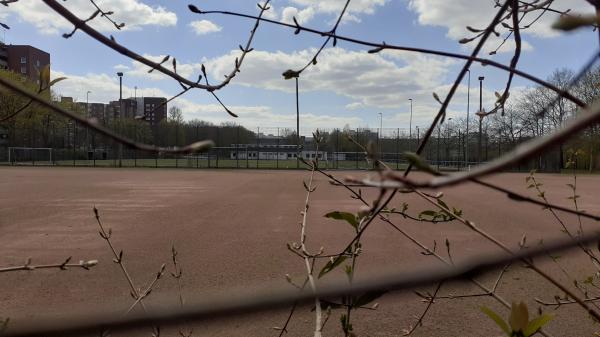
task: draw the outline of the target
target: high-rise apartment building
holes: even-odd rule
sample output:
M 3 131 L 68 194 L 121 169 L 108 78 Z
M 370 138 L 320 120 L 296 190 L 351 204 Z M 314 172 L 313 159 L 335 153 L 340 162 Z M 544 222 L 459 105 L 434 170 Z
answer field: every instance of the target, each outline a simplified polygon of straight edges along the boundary
M 43 67 L 50 64 L 50 54 L 34 47 L 27 45 L 8 45 L 0 43 L 0 68 L 7 69 L 20 74 L 28 78 L 35 83 L 39 83 L 39 74 Z

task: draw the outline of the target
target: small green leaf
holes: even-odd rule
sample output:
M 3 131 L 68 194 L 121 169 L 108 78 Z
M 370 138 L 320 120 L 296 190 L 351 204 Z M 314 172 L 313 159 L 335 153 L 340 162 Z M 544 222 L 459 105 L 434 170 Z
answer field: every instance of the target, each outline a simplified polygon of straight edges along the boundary
M 449 210 L 450 209 L 446 203 L 440 198 L 441 199 L 437 199 L 437 203 L 444 208 Z
M 538 332 L 542 327 L 551 321 L 554 317 L 553 315 L 549 314 L 544 314 L 534 319 L 529 322 L 527 327 L 523 332 L 524 336 L 527 337 L 531 336 Z
M 51 83 L 48 84 L 48 88 L 51 87 L 57 83 L 63 80 L 67 79 L 67 77 L 60 77 L 58 78 L 57 78 L 49 82 Z
M 514 302 L 512 304 L 510 317 L 509 318 L 509 323 L 511 327 L 513 332 L 523 332 L 527 328 L 529 320 L 529 315 L 527 305 L 523 302 L 518 303 Z
M 482 312 L 484 313 L 496 323 L 507 335 L 507 336 L 511 336 L 511 331 L 509 328 L 508 324 L 496 313 L 490 309 L 484 306 L 482 307 L 481 308 Z
M 418 217 L 421 219 L 425 217 L 429 217 L 434 218 L 439 214 L 436 211 L 432 210 L 425 210 L 420 213 Z
M 337 256 L 335 259 L 331 260 L 323 267 L 318 276 L 318 278 L 320 278 L 337 267 L 347 259 L 347 257 L 345 256 Z
M 406 152 L 405 151 L 404 156 L 409 163 L 419 169 L 432 174 L 435 175 L 439 175 L 439 172 L 438 172 L 434 169 L 424 160 L 417 154 L 412 152 Z
M 355 215 L 351 213 L 345 212 L 334 211 L 326 214 L 325 217 L 334 219 L 339 220 L 344 220 L 354 227 L 356 229 L 359 223 Z

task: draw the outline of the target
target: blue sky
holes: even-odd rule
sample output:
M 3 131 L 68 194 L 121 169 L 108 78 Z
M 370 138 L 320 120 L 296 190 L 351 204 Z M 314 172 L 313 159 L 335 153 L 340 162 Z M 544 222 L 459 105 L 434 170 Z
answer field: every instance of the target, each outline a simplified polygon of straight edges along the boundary
M 330 45 L 319 59 L 318 65 L 306 71 L 300 80 L 301 122 L 304 127 L 379 127 L 379 112 L 383 114 L 383 127 L 402 128 L 408 127 L 410 97 L 414 99 L 413 125 L 426 125 L 437 110 L 432 91 L 444 96 L 462 64 L 460 61 L 408 53 L 388 52 L 372 55 L 363 47 L 340 42 L 335 49 Z M 240 0 L 170 1 L 128 0 L 97 0 L 102 9 L 115 11 L 114 20 L 126 23 L 126 29 L 117 31 L 101 18 L 94 19 L 92 25 L 138 53 L 159 59 L 168 54 L 177 58 L 180 72 L 196 80 L 202 62 L 206 65 L 210 80 L 214 83 L 231 70 L 235 57 L 241 54 L 237 46 L 247 40 L 253 21 L 220 15 L 198 15 L 190 12 L 187 7 L 190 2 L 205 10 L 228 10 L 251 14 L 259 13 L 255 2 Z M 12 28 L 4 34 L 7 43 L 32 45 L 51 53 L 53 75 L 69 77 L 54 89 L 59 94 L 85 101 L 87 90 L 91 91 L 90 102 L 105 102 L 119 98 L 116 71 L 124 71 L 124 96 L 174 95 L 180 89 L 177 83 L 159 74 L 148 74 L 146 68 L 101 45 L 80 31 L 69 39 L 61 38 L 62 33 L 70 31 L 72 27 L 40 1 L 23 0 L 0 9 L 0 20 Z M 287 127 L 295 125 L 295 105 L 292 81 L 284 81 L 281 73 L 289 68 L 298 68 L 311 59 L 314 51 L 323 41 L 322 37 L 305 33 L 294 35 L 291 29 L 263 23 L 260 27 L 253 46 L 256 50 L 249 54 L 240 74 L 229 86 L 218 92 L 224 103 L 241 116 L 235 119 L 226 114 L 208 93 L 194 90 L 172 103 L 182 108 L 185 119 L 201 119 L 215 123 L 234 122 L 250 127 Z M 345 20 L 338 30 L 338 34 L 371 41 L 468 53 L 473 45 L 461 45 L 456 41 L 469 35 L 464 26 L 482 27 L 494 14 L 493 0 L 353 0 Z M 549 13 L 524 33 L 524 50 L 519 68 L 546 79 L 556 68 L 577 69 L 590 57 L 597 44 L 597 33 L 583 30 L 573 34 L 558 34 L 549 27 L 558 16 Z M 324 30 L 330 29 L 344 0 L 274 0 L 268 17 L 282 22 L 296 16 L 302 25 Z M 472 66 L 471 103 L 478 100 L 477 76 L 486 76 L 484 94 L 485 106 L 493 105 L 493 92 L 502 90 L 507 75 L 490 67 Z M 466 116 L 466 82 L 465 80 L 450 108 L 450 116 Z M 583 0 L 557 0 L 553 7 L 562 10 L 570 8 L 573 13 L 591 12 L 591 7 Z M 87 0 L 70 0 L 62 3 L 83 19 L 93 12 L 93 6 Z M 508 64 L 512 55 L 510 42 L 495 56 L 485 56 Z M 532 83 L 517 78 L 514 83 L 513 96 Z M 502 39 L 493 38 L 484 50 L 494 49 Z

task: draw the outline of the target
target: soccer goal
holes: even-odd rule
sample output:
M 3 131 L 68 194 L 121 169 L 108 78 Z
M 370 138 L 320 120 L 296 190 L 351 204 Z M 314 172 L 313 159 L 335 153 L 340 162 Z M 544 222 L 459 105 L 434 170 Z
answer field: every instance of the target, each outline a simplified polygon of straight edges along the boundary
M 51 148 L 44 148 L 22 147 L 8 147 L 8 160 L 11 165 L 53 165 L 53 155 L 52 157 L 53 149 Z

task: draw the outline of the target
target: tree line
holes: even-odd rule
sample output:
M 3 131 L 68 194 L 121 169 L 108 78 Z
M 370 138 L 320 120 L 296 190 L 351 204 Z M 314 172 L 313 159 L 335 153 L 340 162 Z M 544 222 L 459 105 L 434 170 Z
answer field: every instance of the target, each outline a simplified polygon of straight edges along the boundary
M 514 148 L 524 141 L 548 134 L 561 127 L 578 113 L 575 105 L 546 88 L 532 87 L 515 93 L 505 105 L 503 110 L 481 119 L 481 135 L 479 131 L 480 118 L 472 112 L 467 126 L 467 115 L 449 119 L 437 129 L 424 151 L 424 157 L 431 162 L 463 162 L 468 165 L 491 160 Z M 186 121 L 182 110 L 175 105 L 168 109 L 168 116 L 155 127 L 143 120 L 131 118 L 117 118 L 107 121 L 107 127 L 135 140 L 166 147 L 179 146 L 202 139 L 211 139 L 220 147 L 228 147 L 238 144 L 259 144 L 278 138 L 277 145 L 300 145 L 310 150 L 313 146 L 310 137 L 297 137 L 295 130 L 288 128 L 251 129 L 232 123 L 223 123 L 219 125 L 196 119 Z M 71 150 L 83 158 L 89 150 L 113 149 L 117 144 L 35 104 L 28 105 L 28 100 L 0 86 L 0 132 L 4 129 L 7 134 L 4 146 L 45 147 Z M 418 128 L 409 133 L 401 129 L 386 129 L 382 130 L 365 128 L 352 129 L 347 125 L 341 129 L 320 130 L 323 137 L 320 149 L 330 152 L 360 152 L 362 148 L 356 144 L 374 144 L 384 160 L 395 161 L 404 152 L 415 150 L 420 140 L 420 134 Z M 600 168 L 598 126 L 594 125 L 528 164 L 532 168 L 555 170 L 565 169 L 567 161 L 573 161 L 578 168 L 592 171 Z M 560 89 L 569 90 L 585 102 L 590 103 L 600 95 L 600 66 L 576 81 L 573 71 L 566 69 L 557 69 L 549 76 L 548 81 Z M 32 91 L 37 91 L 36 83 L 22 79 L 20 75 L 0 69 L 0 75 L 20 82 L 23 86 Z M 79 114 L 85 115 L 85 106 L 77 103 L 59 102 L 53 93 L 48 93 L 56 103 Z

